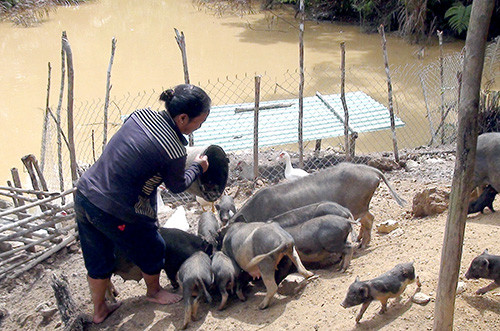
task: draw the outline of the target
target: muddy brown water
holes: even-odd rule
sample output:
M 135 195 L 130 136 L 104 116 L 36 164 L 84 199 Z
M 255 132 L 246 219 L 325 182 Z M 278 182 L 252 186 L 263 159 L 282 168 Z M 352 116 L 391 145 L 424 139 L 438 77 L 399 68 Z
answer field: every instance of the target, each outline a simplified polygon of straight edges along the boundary
M 295 70 L 299 65 L 298 24 L 291 12 L 280 10 L 273 12 L 281 15 L 278 19 L 269 13 L 256 13 L 244 16 L 230 15 L 220 16 L 194 6 L 191 1 L 166 0 L 162 1 L 100 0 L 73 7 L 61 7 L 40 25 L 29 28 L 18 27 L 6 22 L 0 23 L 0 126 L 0 186 L 10 177 L 10 167 L 23 168 L 19 158 L 31 152 L 39 157 L 43 116 L 46 100 L 48 62 L 52 68 L 50 103 L 56 106 L 59 92 L 61 69 L 61 32 L 66 31 L 72 48 L 75 71 L 75 102 L 104 98 L 112 38 L 116 37 L 117 45 L 112 72 L 112 94 L 119 96 L 142 91 L 160 90 L 183 82 L 184 78 L 180 52 L 174 37 L 174 28 L 184 32 L 186 37 L 189 71 L 193 82 L 202 82 L 212 79 L 239 74 L 265 72 L 271 75 L 279 75 L 290 69 Z M 305 65 L 309 68 L 324 66 L 336 68 L 340 63 L 340 41 L 346 41 L 347 65 L 379 68 L 383 65 L 380 38 L 377 34 L 363 34 L 357 26 L 325 22 L 307 22 L 305 26 Z M 439 55 L 438 46 L 427 46 L 424 59 L 417 59 L 415 52 L 421 47 L 409 44 L 394 36 L 388 35 L 386 39 L 391 65 L 435 61 Z M 445 52 L 457 52 L 463 47 L 463 41 L 446 42 Z M 21 170 L 22 181 L 27 182 L 27 174 Z

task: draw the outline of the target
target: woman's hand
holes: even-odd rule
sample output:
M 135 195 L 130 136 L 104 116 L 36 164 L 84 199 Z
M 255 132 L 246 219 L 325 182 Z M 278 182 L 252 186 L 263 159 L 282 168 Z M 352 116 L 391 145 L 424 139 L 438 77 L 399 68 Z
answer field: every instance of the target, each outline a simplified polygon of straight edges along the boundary
M 203 172 L 206 172 L 209 166 L 208 158 L 206 155 L 202 155 L 200 154 L 195 157 L 194 162 L 199 163 L 201 166 L 203 170 Z

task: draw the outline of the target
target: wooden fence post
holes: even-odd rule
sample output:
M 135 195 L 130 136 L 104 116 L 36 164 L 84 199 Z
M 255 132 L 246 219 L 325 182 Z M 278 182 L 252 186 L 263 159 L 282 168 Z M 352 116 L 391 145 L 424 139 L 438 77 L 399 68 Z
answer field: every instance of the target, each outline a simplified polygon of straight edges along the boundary
M 304 36 L 305 14 L 304 0 L 300 0 L 299 5 L 300 18 L 299 31 L 299 68 L 300 72 L 299 93 L 299 103 L 298 126 L 299 164 L 299 168 L 303 168 L 304 149 L 303 142 L 303 108 L 304 80 Z
M 104 110 L 103 129 L 103 139 L 102 152 L 107 144 L 108 122 L 108 113 L 110 93 L 112 87 L 111 82 L 111 71 L 113 63 L 116 46 L 116 40 L 113 36 L 112 41 L 111 50 L 111 54 L 107 72 L 107 80 L 105 98 Z
M 471 179 L 473 175 L 477 140 L 477 117 L 479 105 L 479 97 L 481 78 L 483 70 L 486 39 L 491 16 L 495 1 L 477 0 L 473 2 L 470 21 L 466 39 L 466 55 L 463 68 L 463 78 L 459 111 L 459 124 L 457 144 L 456 160 L 450 199 L 450 205 L 445 229 L 434 316 L 434 331 L 453 330 L 455 298 L 461 259 L 468 204 L 468 199 L 471 189 Z
M 183 31 L 179 32 L 175 27 L 174 30 L 176 35 L 175 38 L 178 45 L 180 49 L 182 58 L 184 74 L 184 80 L 185 84 L 190 84 L 189 72 L 188 67 L 186 48 L 185 37 Z M 192 133 L 188 135 L 189 141 L 189 146 L 193 146 L 194 144 L 194 138 Z
M 72 53 L 71 47 L 67 38 L 66 30 L 62 34 L 62 39 L 63 49 L 66 55 L 67 64 L 68 86 L 67 112 L 68 130 L 67 136 L 69 144 L 70 165 L 71 169 L 71 173 L 73 185 L 75 184 L 78 178 L 75 146 L 74 137 L 73 107 L 74 97 L 74 73 Z
M 346 157 L 346 161 L 351 161 L 351 152 L 349 134 L 349 116 L 348 109 L 345 97 L 345 42 L 340 42 L 341 54 L 341 100 L 344 111 L 344 141 Z
M 440 57 L 439 55 L 440 73 L 440 91 L 441 105 L 440 109 L 441 117 L 441 123 L 445 124 L 444 123 L 446 117 L 445 114 L 445 100 L 444 95 L 445 91 L 444 82 L 444 63 L 443 48 L 443 44 L 442 31 L 437 30 L 437 32 L 439 43 Z M 441 144 L 443 144 L 444 143 L 445 133 L 444 127 L 442 127 L 441 132 Z
M 258 141 L 259 125 L 258 127 L 259 117 L 260 91 L 261 76 L 257 75 L 255 78 L 255 96 L 254 119 L 254 135 L 253 158 L 253 174 L 254 174 L 253 178 L 254 180 L 259 176 L 258 165 L 258 156 L 259 154 Z
M 399 162 L 399 155 L 397 143 L 395 124 L 393 105 L 393 101 L 392 88 L 391 78 L 389 68 L 387 51 L 386 44 L 386 39 L 383 25 L 380 25 L 378 30 L 382 37 L 382 46 L 384 59 L 385 69 L 387 77 L 388 93 L 388 105 L 390 116 L 390 120 L 393 139 L 394 154 L 396 162 Z

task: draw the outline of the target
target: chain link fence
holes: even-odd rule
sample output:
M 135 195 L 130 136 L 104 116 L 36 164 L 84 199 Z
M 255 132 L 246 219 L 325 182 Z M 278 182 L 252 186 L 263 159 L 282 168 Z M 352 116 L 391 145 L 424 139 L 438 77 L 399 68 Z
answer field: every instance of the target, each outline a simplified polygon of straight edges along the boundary
M 463 57 L 459 54 L 449 54 L 439 61 L 426 65 L 415 64 L 390 68 L 394 114 L 399 124 L 395 131 L 399 153 L 404 155 L 404 150 L 424 145 L 439 145 L 451 143 L 456 139 L 460 79 Z M 346 159 L 343 130 L 344 110 L 340 104 L 341 76 L 339 67 L 318 66 L 305 69 L 304 96 L 304 114 L 303 169 L 310 172 L 333 165 Z M 286 105 L 298 103 L 299 70 L 289 70 L 278 76 L 271 76 L 265 72 L 256 74 L 261 75 L 260 92 L 260 104 L 264 106 L 259 112 L 259 171 L 257 179 L 273 183 L 283 179 L 285 165 L 276 158 L 281 151 L 287 151 L 291 157 L 293 166 L 298 167 L 299 150 L 296 132 L 286 125 L 296 125 L 297 109 Z M 346 68 L 345 88 L 349 117 L 353 117 L 352 129 L 357 132 L 353 162 L 366 163 L 372 156 L 384 156 L 393 157 L 394 145 L 388 110 L 389 101 L 387 76 L 384 67 L 377 69 L 357 66 Z M 245 74 L 196 83 L 212 97 L 212 110 L 210 118 L 216 118 L 220 121 L 207 134 L 207 141 L 215 143 L 224 135 L 223 126 L 235 131 L 233 138 L 237 139 L 254 130 L 252 121 L 248 122 L 248 116 L 253 117 L 253 110 L 235 117 L 238 108 L 255 104 L 255 74 Z M 74 117 L 76 156 L 79 167 L 82 171 L 95 162 L 103 149 L 103 119 L 104 99 L 75 104 Z M 152 90 L 128 94 L 122 97 L 112 96 L 109 103 L 108 118 L 108 137 L 112 136 L 121 125 L 123 116 L 143 107 L 161 110 L 164 106 L 157 100 L 161 91 Z M 57 127 L 52 120 L 46 136 L 44 159 L 44 174 L 50 187 L 59 189 L 70 187 L 69 156 L 66 147 L 62 148 L 62 176 L 58 175 Z M 230 159 L 229 185 L 242 181 L 253 179 L 253 155 L 252 147 L 232 143 L 231 148 L 224 148 Z M 500 61 L 496 60 L 487 66 L 489 80 L 498 81 Z M 180 198 L 185 201 L 194 199 L 188 193 L 175 196 L 171 195 L 165 199 L 172 201 Z M 199 132 L 210 124 L 208 119 L 202 128 L 194 133 L 194 146 L 201 144 Z M 231 105 L 227 118 L 218 118 L 216 114 Z M 329 100 L 325 104 L 317 100 L 317 92 Z M 278 104 L 283 105 L 282 109 L 265 109 L 268 104 L 272 106 Z M 317 106 L 311 106 L 308 100 L 313 100 Z M 361 122 L 355 122 L 357 111 Z M 292 137 L 285 139 L 285 135 L 294 133 Z M 376 114 L 369 109 L 380 109 Z M 338 130 L 330 130 L 335 124 Z

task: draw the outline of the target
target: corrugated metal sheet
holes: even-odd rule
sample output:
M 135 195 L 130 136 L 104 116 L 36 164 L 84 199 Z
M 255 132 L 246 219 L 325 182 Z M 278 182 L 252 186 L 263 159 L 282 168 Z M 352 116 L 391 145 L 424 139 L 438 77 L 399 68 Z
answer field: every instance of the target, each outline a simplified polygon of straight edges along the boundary
M 225 151 L 251 149 L 253 145 L 253 129 L 254 115 L 253 111 L 234 111 L 239 108 L 253 108 L 255 103 L 246 103 L 242 104 L 232 104 L 212 107 L 210 115 L 200 129 L 194 132 L 194 142 L 196 146 L 213 144 L 221 146 Z M 259 109 L 259 147 L 274 146 L 298 142 L 298 99 L 287 99 L 261 102 L 259 107 L 282 106 L 277 108 L 265 109 Z M 321 96 L 333 111 L 317 96 L 304 98 L 304 108 L 303 131 L 304 141 L 310 141 L 344 135 L 344 112 L 339 94 Z M 349 126 L 359 133 L 386 129 L 390 128 L 390 118 L 388 109 L 365 93 L 361 91 L 346 93 L 346 101 L 349 113 Z M 404 126 L 404 122 L 395 117 L 396 127 Z

